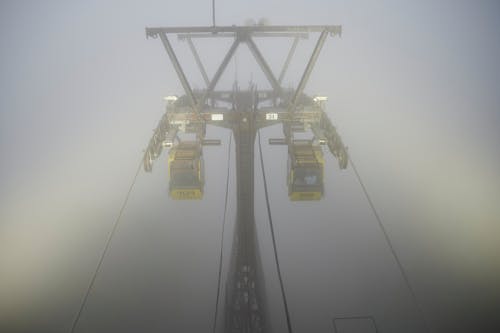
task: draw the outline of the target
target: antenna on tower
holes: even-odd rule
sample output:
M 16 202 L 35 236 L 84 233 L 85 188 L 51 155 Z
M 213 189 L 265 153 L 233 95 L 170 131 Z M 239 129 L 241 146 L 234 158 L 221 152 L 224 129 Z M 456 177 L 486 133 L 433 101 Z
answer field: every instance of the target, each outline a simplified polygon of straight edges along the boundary
M 213 27 L 217 26 L 216 25 L 215 20 L 215 0 L 212 0 L 212 15 Z

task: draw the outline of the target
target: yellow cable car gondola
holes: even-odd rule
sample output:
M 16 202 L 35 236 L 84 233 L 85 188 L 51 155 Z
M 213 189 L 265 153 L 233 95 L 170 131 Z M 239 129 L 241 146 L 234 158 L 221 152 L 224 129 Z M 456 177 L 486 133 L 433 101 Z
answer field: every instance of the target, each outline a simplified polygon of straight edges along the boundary
M 191 200 L 202 199 L 203 195 L 204 181 L 204 168 L 201 144 L 193 140 L 188 142 L 181 142 L 170 150 L 168 162 L 169 174 L 169 192 L 171 197 L 176 200 Z
M 323 176 L 324 160 L 322 151 L 320 146 L 312 144 L 311 140 L 295 140 L 289 147 L 288 174 L 288 187 L 289 197 L 291 201 L 314 200 L 321 200 L 324 191 L 323 180 Z

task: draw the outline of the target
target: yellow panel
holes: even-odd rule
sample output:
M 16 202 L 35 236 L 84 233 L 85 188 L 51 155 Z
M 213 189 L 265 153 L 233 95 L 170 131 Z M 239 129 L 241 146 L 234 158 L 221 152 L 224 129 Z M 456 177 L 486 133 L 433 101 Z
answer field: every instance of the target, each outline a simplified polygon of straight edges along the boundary
M 320 149 L 314 149 L 315 156 L 319 164 L 320 163 L 323 167 L 324 163 L 324 158 L 323 153 L 320 147 L 317 147 Z
M 171 164 L 175 159 L 175 150 L 176 150 L 175 148 L 170 150 L 168 160 L 168 176 L 171 177 Z
M 170 196 L 175 200 L 198 200 L 202 199 L 203 195 L 202 191 L 199 189 L 175 189 L 170 191 Z
M 321 192 L 300 192 L 296 191 L 290 193 L 289 197 L 291 201 L 302 201 L 319 200 L 323 197 Z

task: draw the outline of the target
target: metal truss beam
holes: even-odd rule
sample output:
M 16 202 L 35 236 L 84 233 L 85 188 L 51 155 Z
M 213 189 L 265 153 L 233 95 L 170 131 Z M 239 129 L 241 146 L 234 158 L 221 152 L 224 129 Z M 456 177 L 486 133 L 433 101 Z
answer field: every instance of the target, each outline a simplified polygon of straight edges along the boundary
M 213 92 L 216 85 L 222 75 L 240 43 L 240 39 L 236 38 L 231 46 L 222 62 L 219 67 L 214 76 L 208 85 L 206 90 L 204 94 L 200 100 L 199 100 L 197 109 L 198 111 L 202 109 L 205 102 L 210 94 Z
M 196 99 L 188 81 L 175 54 L 175 53 L 169 41 L 166 33 L 159 33 L 160 38 L 169 57 L 179 78 L 190 103 L 194 110 L 196 110 Z
M 146 33 L 147 37 L 155 37 L 161 33 L 210 33 L 214 34 L 223 33 L 261 33 L 292 32 L 297 33 L 320 32 L 325 31 L 334 35 L 341 35 L 342 29 L 341 25 L 313 25 L 291 26 L 272 26 L 259 25 L 255 26 L 221 26 L 213 27 L 215 26 L 207 27 L 200 26 L 186 27 L 156 27 L 146 28 Z
M 299 84 L 291 101 L 289 105 L 291 111 L 293 112 L 295 108 L 297 102 L 299 98 L 302 94 L 306 84 L 309 78 L 323 45 L 328 34 L 328 30 L 324 29 L 321 33 L 319 37 L 316 45 L 307 65 L 301 79 Z
M 191 38 L 189 37 L 188 36 L 187 41 L 189 46 L 194 57 L 198 67 L 202 75 L 206 85 L 208 86 L 210 82 L 204 67 L 201 61 L 198 53 Z
M 294 37 L 306 39 L 310 36 L 307 32 L 254 32 L 251 36 L 259 38 L 262 37 L 282 37 L 287 38 Z M 177 34 L 178 40 L 183 40 L 189 37 L 192 38 L 234 38 L 235 34 L 230 32 L 228 33 L 181 33 Z
M 245 41 L 273 89 L 276 96 L 284 97 L 281 84 L 297 45 L 298 39 L 307 35 L 311 32 L 321 32 L 318 40 L 297 88 L 288 103 L 289 110 L 293 112 L 299 99 L 302 94 L 322 47 L 328 34 L 341 36 L 342 26 L 332 25 L 305 25 L 303 26 L 255 26 L 191 27 L 166 27 L 146 28 L 146 37 L 160 38 L 172 62 L 182 84 L 191 107 L 198 113 L 203 109 L 206 101 L 214 91 L 215 87 L 240 43 Z M 228 37 L 231 35 L 234 39 L 233 43 L 211 81 L 210 81 L 192 41 L 193 36 L 204 37 Z M 178 38 L 187 40 L 207 87 L 200 99 L 196 98 L 167 37 L 168 33 L 179 34 Z M 295 37 L 294 41 L 277 80 L 252 38 L 258 36 L 282 36 Z
M 266 77 L 270 83 L 277 96 L 281 96 L 282 92 L 281 87 L 278 81 L 272 72 L 271 69 L 260 52 L 257 46 L 251 37 L 249 37 L 245 40 L 248 46 L 254 57 L 264 73 Z
M 299 41 L 299 38 L 295 36 L 294 41 L 288 54 L 285 62 L 279 76 L 278 81 L 280 85 L 289 66 L 291 60 L 294 54 L 296 48 Z

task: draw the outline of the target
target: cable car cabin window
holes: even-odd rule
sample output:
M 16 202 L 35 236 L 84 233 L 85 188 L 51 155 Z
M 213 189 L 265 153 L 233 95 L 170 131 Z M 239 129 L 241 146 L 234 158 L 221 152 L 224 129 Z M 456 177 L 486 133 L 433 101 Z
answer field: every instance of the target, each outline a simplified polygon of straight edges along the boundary
M 306 169 L 298 168 L 295 170 L 294 185 L 303 186 L 310 186 L 319 185 L 321 181 L 321 171 L 318 169 Z
M 199 185 L 200 181 L 197 176 L 197 171 L 195 170 L 176 170 L 172 175 L 172 185 L 177 186 L 192 186 Z

